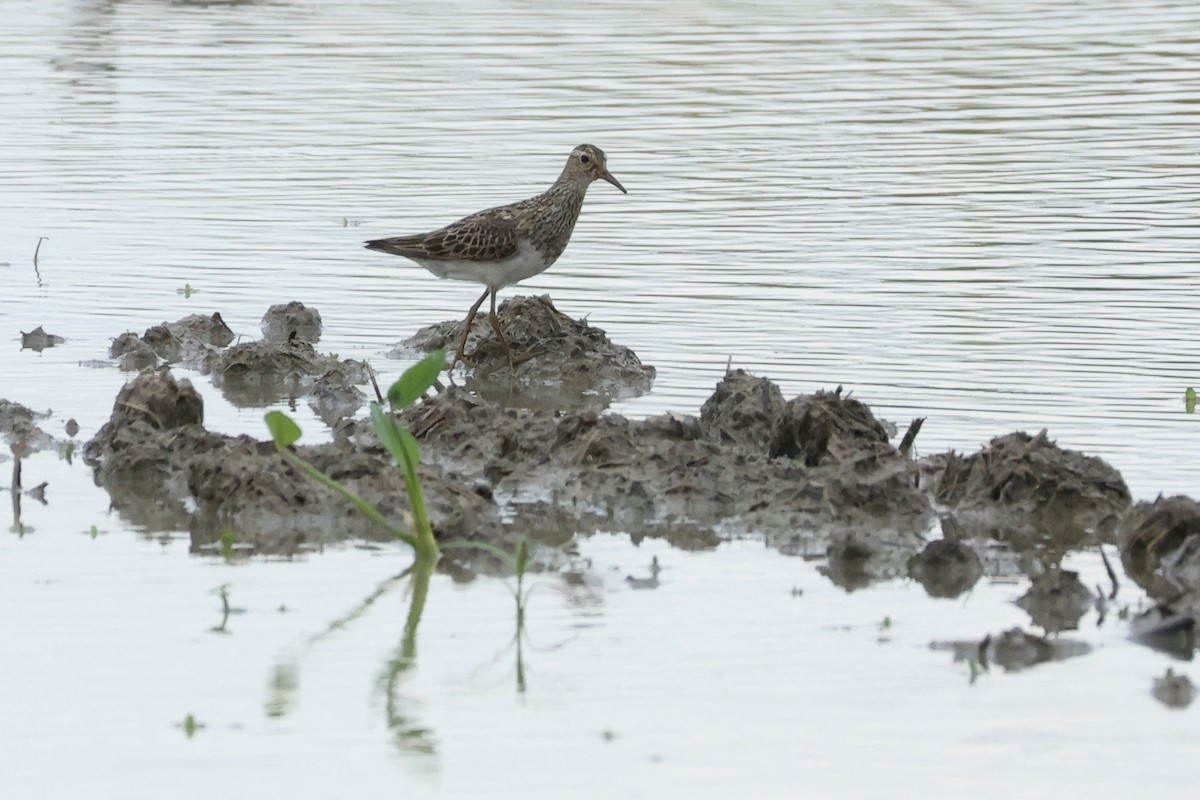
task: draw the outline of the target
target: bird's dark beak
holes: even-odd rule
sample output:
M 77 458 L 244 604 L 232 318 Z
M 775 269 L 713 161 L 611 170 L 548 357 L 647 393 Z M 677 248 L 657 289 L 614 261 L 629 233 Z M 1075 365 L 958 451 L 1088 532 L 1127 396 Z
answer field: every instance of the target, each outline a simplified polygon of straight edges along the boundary
M 621 184 L 607 169 L 602 167 L 600 174 L 601 178 L 613 185 L 625 194 L 629 193 Z

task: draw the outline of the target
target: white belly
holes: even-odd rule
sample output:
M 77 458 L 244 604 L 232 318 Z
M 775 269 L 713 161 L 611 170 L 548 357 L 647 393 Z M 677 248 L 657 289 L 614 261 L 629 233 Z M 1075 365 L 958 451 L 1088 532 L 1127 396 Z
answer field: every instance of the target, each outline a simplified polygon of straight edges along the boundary
M 494 290 L 498 290 L 540 273 L 549 266 L 534 246 L 526 240 L 519 243 L 517 254 L 503 260 L 486 262 L 459 260 L 412 259 L 439 278 L 473 282 L 483 284 Z

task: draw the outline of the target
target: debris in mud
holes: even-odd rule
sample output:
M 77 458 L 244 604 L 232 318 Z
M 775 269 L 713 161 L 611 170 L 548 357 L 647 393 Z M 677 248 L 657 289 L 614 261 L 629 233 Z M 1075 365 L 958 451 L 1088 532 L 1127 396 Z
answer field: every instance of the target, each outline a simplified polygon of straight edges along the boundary
M 1056 633 L 1066 630 L 1076 630 L 1082 617 L 1094 604 L 1094 597 L 1079 579 L 1078 573 L 1053 567 L 1032 578 L 1032 587 L 1015 603 L 1029 614 L 1033 623 L 1048 633 Z
M 1176 709 L 1185 709 L 1190 705 L 1196 695 L 1196 689 L 1186 674 L 1175 674 L 1171 668 L 1167 668 L 1164 677 L 1154 679 L 1152 689 L 1152 696 L 1166 707 Z
M 935 650 L 948 650 L 954 653 L 954 661 L 965 661 L 977 665 L 985 671 L 993 664 L 1000 666 L 1005 672 L 1017 672 L 1041 663 L 1064 660 L 1088 654 L 1092 647 L 1086 643 L 1057 637 L 1052 639 L 1024 632 L 1019 628 L 1014 628 L 995 636 L 989 635 L 980 641 L 933 642 L 930 647 Z
M 511 406 L 556 409 L 567 407 L 602 409 L 614 400 L 638 396 L 649 390 L 656 372 L 654 368 L 643 364 L 632 350 L 611 342 L 603 330 L 589 325 L 586 320 L 576 320 L 557 310 L 548 296 L 534 297 L 517 296 L 503 302 L 497 312 L 504 334 L 520 363 L 510 372 L 506 354 L 484 313 L 475 317 L 465 349 L 473 369 L 466 385 L 483 398 Z M 463 334 L 463 321 L 446 321 L 421 329 L 403 344 L 422 353 L 441 349 L 454 353 Z
M 322 330 L 322 317 L 317 309 L 308 307 L 297 301 L 291 301 L 285 304 L 272 305 L 264 315 L 260 325 L 265 341 L 279 343 L 294 340 L 315 344 L 319 342 Z
M 66 341 L 64 337 L 47 333 L 42 326 L 38 325 L 34 330 L 27 333 L 21 332 L 22 349 L 30 349 L 36 352 L 40 352 L 48 348 L 53 347 Z
M 180 364 L 201 370 L 205 369 L 216 352 L 232 343 L 235 337 L 218 312 L 211 315 L 190 315 L 172 323 L 163 323 L 150 327 L 140 336 L 130 332 L 121 334 L 110 348 L 110 357 L 117 359 L 120 369 L 132 371 L 154 366 L 160 363 Z
M 959 596 L 972 588 L 983 575 L 983 565 L 976 551 L 964 543 L 941 539 L 929 543 L 922 551 L 909 559 L 907 565 L 909 576 L 920 583 L 930 597 L 951 599 Z
M 1039 549 L 1045 553 L 1045 563 L 1052 564 L 1088 536 L 1088 531 L 1110 515 L 1124 513 L 1131 504 L 1130 493 L 1119 473 L 1101 459 L 1058 447 L 1042 431 L 1036 436 L 1018 432 L 995 438 L 977 454 L 963 457 L 953 451 L 930 462 L 940 463 L 942 473 L 935 489 L 936 500 L 949 508 L 960 523 L 978 536 L 992 537 L 1009 542 L 1017 549 Z

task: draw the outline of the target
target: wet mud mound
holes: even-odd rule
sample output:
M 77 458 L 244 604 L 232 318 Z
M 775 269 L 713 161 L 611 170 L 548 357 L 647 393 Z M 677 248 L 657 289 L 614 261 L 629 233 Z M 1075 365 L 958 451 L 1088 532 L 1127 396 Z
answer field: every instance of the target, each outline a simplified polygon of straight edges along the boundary
M 387 538 L 344 500 L 293 469 L 268 442 L 213 433 L 203 427 L 203 402 L 188 380 L 176 381 L 167 369 L 147 370 L 120 390 L 110 419 L 85 447 L 84 457 L 94 469 L 97 483 L 109 491 L 114 507 L 131 522 L 157 530 L 190 529 L 197 549 L 219 541 L 227 531 L 259 553 L 287 553 L 353 537 L 379 540 Z M 389 518 L 402 521 L 408 505 L 403 481 L 381 448 L 352 449 L 345 440 L 324 445 L 296 448 L 298 453 L 378 507 Z M 424 466 L 421 475 L 437 535 L 454 539 L 486 538 L 501 543 L 517 539 L 501 521 L 497 508 L 489 499 L 444 477 L 437 466 Z
M 1047 564 L 1056 563 L 1063 553 L 1084 541 L 1103 521 L 1128 511 L 1131 503 L 1130 493 L 1119 473 L 1101 459 L 1056 446 L 1043 431 L 1035 436 L 1018 432 L 995 438 L 979 452 L 965 457 L 952 451 L 938 459 L 940 474 L 936 482 L 935 497 L 956 519 L 957 523 L 973 535 L 1001 539 L 1019 550 L 1037 549 L 1044 554 Z
M 1176 496 L 1137 504 L 1122 524 L 1121 548 L 1123 563 L 1127 573 L 1154 598 L 1163 601 L 1176 601 L 1182 594 L 1200 598 L 1200 504 L 1188 497 Z
M 47 418 L 48 414 L 40 414 L 19 403 L 0 398 L 0 437 L 7 441 L 13 449 L 23 453 L 31 453 L 52 446 L 56 440 L 38 425 L 37 420 Z
M 261 340 L 236 345 L 220 353 L 209 361 L 208 369 L 213 375 L 214 382 L 229 401 L 240 407 L 262 407 L 283 399 L 308 395 L 319 385 L 326 394 L 336 388 L 344 393 L 343 397 L 356 409 L 366 398 L 354 385 L 370 381 L 369 367 L 363 362 L 319 353 L 310 343 L 296 339 L 288 339 L 281 342 Z
M 260 325 L 265 341 L 277 343 L 296 340 L 315 344 L 319 342 L 323 327 L 322 318 L 317 309 L 308 307 L 297 301 L 271 306 L 262 319 Z
M 46 332 L 40 325 L 30 332 L 21 332 L 21 349 L 29 349 L 39 353 L 47 349 L 64 343 L 66 339 L 61 336 Z
M 294 301 L 269 307 L 261 322 L 265 339 L 231 346 L 236 336 L 219 314 L 189 316 L 172 323 L 163 323 L 147 329 L 143 334 L 124 333 L 113 342 L 109 353 L 121 369 L 134 371 L 157 366 L 180 365 L 212 376 L 213 382 L 230 402 L 240 407 L 261 407 L 286 399 L 310 396 L 310 404 L 322 420 L 331 426 L 344 417 L 352 416 L 367 400 L 358 386 L 370 380 L 369 368 L 364 362 L 322 354 L 312 346 L 320 338 L 322 322 L 319 311 Z
M 915 487 L 912 464 L 879 437 L 876 421 L 856 402 L 828 392 L 783 403 L 771 382 L 734 370 L 723 380 L 698 417 L 673 413 L 640 421 L 586 411 L 566 413 L 495 407 L 463 389 L 452 388 L 409 411 L 407 421 L 423 444 L 427 459 L 445 466 L 466 483 L 485 482 L 495 494 L 522 508 L 545 507 L 574 515 L 577 526 L 590 524 L 642 534 L 681 528 L 762 533 L 772 545 L 790 552 L 824 552 L 829 543 L 856 533 L 845 559 L 873 575 L 899 574 L 933 518 L 929 499 Z M 786 441 L 798 457 L 776 454 L 778 441 Z
M 1200 504 L 1188 497 L 1176 496 L 1138 504 L 1125 518 L 1121 527 L 1121 554 L 1126 573 L 1157 602 L 1155 606 L 1134 618 L 1132 627 L 1135 638 L 1148 645 L 1180 657 L 1190 658 L 1196 648 L 1196 630 L 1200 617 Z
M 191 315 L 172 323 L 165 322 L 149 328 L 140 336 L 131 332 L 121 334 L 110 348 L 109 357 L 116 359 L 121 369 L 133 371 L 162 364 L 179 364 L 203 370 L 218 351 L 234 341 L 235 335 L 217 312 L 211 315 Z
M 501 326 L 519 364 L 511 371 L 504 350 L 484 312 L 478 315 L 472 325 L 465 349 L 472 369 L 465 385 L 485 399 L 510 406 L 553 409 L 565 407 L 602 409 L 614 400 L 641 395 L 650 389 L 656 369 L 642 363 L 633 351 L 610 341 L 603 330 L 559 312 L 548 296 L 534 297 L 519 296 L 502 302 L 497 311 Z M 444 348 L 451 358 L 462 336 L 464 320 L 443 322 L 422 329 L 404 343 L 406 347 L 425 353 Z
M 1192 532 L 1200 529 L 1196 505 L 1184 498 L 1140 508 L 1120 527 L 1130 496 L 1119 474 L 1102 460 L 1058 447 L 1044 434 L 1009 433 L 969 457 L 952 452 L 916 463 L 891 443 L 889 429 L 866 404 L 837 389 L 786 399 L 775 383 L 741 370 L 729 370 L 696 414 L 671 413 L 638 421 L 563 402 L 528 406 L 493 403 L 481 389 L 493 385 L 508 363 L 488 327 L 471 333 L 477 369 L 466 387 L 451 386 L 405 412 L 405 421 L 422 445 L 422 473 L 439 535 L 503 543 L 515 541 L 514 530 L 559 541 L 577 532 L 620 529 L 635 538 L 660 535 L 685 548 L 708 548 L 730 536 L 754 534 L 782 552 L 825 558 L 824 574 L 849 591 L 884 579 L 912 577 L 934 597 L 960 597 L 985 573 L 1035 575 L 1034 587 L 1020 602 L 1046 631 L 1070 630 L 1093 599 L 1073 574 L 1054 569 L 1064 552 L 1121 528 L 1123 557 L 1156 596 L 1175 602 L 1200 582 Z M 232 530 L 263 552 L 291 552 L 318 542 L 380 535 L 342 499 L 294 472 L 268 442 L 213 433 L 204 428 L 202 402 L 192 386 L 161 368 L 145 371 L 119 393 L 110 421 L 87 446 L 86 456 L 123 515 L 154 529 L 190 528 L 199 547 Z M 367 365 L 318 353 L 307 339 L 320 335 L 320 315 L 296 302 L 272 307 L 263 323 L 270 339 L 230 346 L 230 332 L 218 315 L 191 317 L 147 330 L 130 352 L 147 347 L 156 361 L 195 355 L 226 394 L 245 406 L 306 393 L 334 433 L 333 443 L 299 448 L 305 457 L 398 520 L 406 513 L 405 487 L 367 419 L 351 417 L 365 402 L 357 385 L 370 379 Z M 560 314 L 546 298 L 519 298 L 506 304 L 505 326 L 519 352 L 535 352 L 502 382 L 509 386 L 555 385 L 546 398 L 563 397 L 565 381 L 579 381 L 592 395 L 654 375 L 629 350 L 610 344 L 603 332 Z M 461 322 L 424 329 L 412 342 L 422 348 L 453 347 Z M 925 542 L 941 503 L 943 541 Z M 10 429 L 33 425 L 32 417 L 11 414 Z M 1012 564 L 996 562 L 1000 550 Z

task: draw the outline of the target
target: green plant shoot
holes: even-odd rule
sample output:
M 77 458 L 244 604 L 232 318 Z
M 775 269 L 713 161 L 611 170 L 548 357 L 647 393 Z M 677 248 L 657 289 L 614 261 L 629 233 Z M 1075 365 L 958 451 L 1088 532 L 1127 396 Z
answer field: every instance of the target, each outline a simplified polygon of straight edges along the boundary
M 437 351 L 404 372 L 388 392 L 390 411 L 377 403 L 371 404 L 371 419 L 378 438 L 400 467 L 404 475 L 412 513 L 412 533 L 393 526 L 376 508 L 339 482 L 330 478 L 289 449 L 302 437 L 301 428 L 290 418 L 281 412 L 271 411 L 266 416 L 266 423 L 278 451 L 287 461 L 313 479 L 341 495 L 357 508 L 364 516 L 416 550 L 419 559 L 436 562 L 440 552 L 432 531 L 417 471 L 420 462 L 419 445 L 415 437 L 397 422 L 392 413 L 416 403 L 436 381 L 445 364 L 445 351 Z

